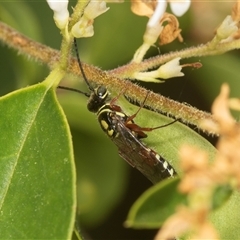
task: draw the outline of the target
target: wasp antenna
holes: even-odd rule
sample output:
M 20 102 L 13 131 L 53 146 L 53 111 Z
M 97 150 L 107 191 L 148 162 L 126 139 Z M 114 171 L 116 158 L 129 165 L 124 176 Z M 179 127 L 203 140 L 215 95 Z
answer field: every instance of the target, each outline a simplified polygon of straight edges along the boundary
M 87 97 L 90 97 L 90 94 L 88 93 L 83 92 L 77 89 L 67 87 L 63 86 L 58 86 L 59 90 L 60 89 L 76 92 L 84 95 Z
M 93 87 L 91 86 L 84 72 L 80 58 L 78 51 L 77 41 L 75 37 L 74 40 L 74 45 L 76 53 L 78 64 L 83 77 L 86 83 L 91 91 L 94 91 Z

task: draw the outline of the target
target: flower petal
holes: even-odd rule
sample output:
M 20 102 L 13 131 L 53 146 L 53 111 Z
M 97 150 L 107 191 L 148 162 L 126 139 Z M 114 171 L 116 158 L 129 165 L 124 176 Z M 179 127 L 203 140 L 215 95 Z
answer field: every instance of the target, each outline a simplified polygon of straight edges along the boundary
M 72 35 L 76 38 L 87 37 L 92 37 L 94 35 L 94 31 L 93 26 L 91 23 L 90 25 L 88 19 L 85 18 L 81 18 L 80 21 L 79 21 L 72 27 L 71 31 Z
M 64 10 L 67 10 L 68 2 L 68 0 L 47 0 L 47 2 L 50 8 L 54 11 L 60 12 Z
M 180 57 L 176 57 L 178 58 L 173 59 L 161 66 L 158 70 L 159 76 L 163 79 L 168 79 L 168 78 L 184 76 L 184 73 L 181 72 L 182 68 L 182 67 L 179 63 L 179 62 L 181 58 Z
M 170 6 L 171 10 L 175 15 L 179 17 L 180 16 L 181 16 L 186 13 L 187 10 L 189 9 L 191 2 L 190 0 L 171 0 L 170 2 Z
M 47 0 L 47 2 L 50 8 L 54 11 L 54 15 L 53 17 L 56 24 L 59 29 L 64 29 L 68 23 L 69 16 L 68 7 L 68 0 Z
M 155 2 L 147 2 L 141 1 L 131 0 L 131 11 L 135 14 L 140 16 L 144 16 L 151 17 L 154 11 L 155 7 Z
M 217 34 L 220 39 L 225 39 L 232 35 L 234 33 L 238 31 L 237 22 L 234 21 L 230 15 L 228 15 L 224 20 L 220 26 L 217 30 Z
M 150 27 L 150 28 L 155 26 L 159 24 L 159 22 L 166 10 L 167 6 L 167 1 L 165 0 L 163 0 L 159 2 L 158 3 L 155 10 L 153 14 L 149 20 L 147 26 Z
M 181 34 L 180 35 L 181 29 L 179 28 L 179 24 L 178 20 L 175 15 L 167 13 L 165 13 L 162 18 L 161 20 L 161 24 L 164 25 L 164 28 L 159 37 L 160 39 L 160 45 L 168 44 L 169 43 L 173 41 L 177 38 L 181 43 L 183 40 Z
M 104 1 L 91 1 L 87 6 L 84 12 L 85 17 L 92 20 L 102 14 L 106 12 L 109 8 L 110 7 L 106 7 L 106 2 Z

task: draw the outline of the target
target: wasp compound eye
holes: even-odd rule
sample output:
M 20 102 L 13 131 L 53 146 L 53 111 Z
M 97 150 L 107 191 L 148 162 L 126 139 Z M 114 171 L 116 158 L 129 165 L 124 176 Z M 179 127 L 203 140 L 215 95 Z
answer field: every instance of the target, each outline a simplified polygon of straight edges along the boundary
M 89 99 L 87 106 L 88 110 L 95 113 L 104 105 L 105 105 L 107 97 L 108 97 L 108 93 L 107 89 L 103 86 L 102 86 L 95 88 L 92 92 Z
M 105 101 L 106 100 L 108 96 L 108 92 L 106 88 L 107 87 L 102 86 L 99 86 L 99 87 L 94 90 L 94 91 L 97 96 Z

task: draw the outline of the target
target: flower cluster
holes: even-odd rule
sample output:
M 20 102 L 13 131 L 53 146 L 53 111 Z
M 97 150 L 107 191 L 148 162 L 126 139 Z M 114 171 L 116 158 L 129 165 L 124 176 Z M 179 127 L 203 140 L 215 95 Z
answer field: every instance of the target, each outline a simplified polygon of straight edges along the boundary
M 149 17 L 149 20 L 147 24 L 146 30 L 143 37 L 143 43 L 141 47 L 137 51 L 134 56 L 133 62 L 141 62 L 147 50 L 156 42 L 158 37 L 160 37 L 160 44 L 166 44 L 172 42 L 175 38 L 179 38 L 180 41 L 182 41 L 182 38 L 180 34 L 181 30 L 179 28 L 179 24 L 177 18 L 172 14 L 166 13 L 167 4 L 167 0 L 159 1 L 136 1 L 132 0 L 132 4 L 131 8 L 134 13 L 138 15 L 145 16 Z M 171 10 L 178 17 L 183 15 L 188 9 L 190 5 L 190 0 L 181 0 L 177 1 L 169 0 Z
M 102 1 L 91 1 L 87 6 L 84 11 L 83 15 L 79 21 L 73 26 L 72 31 L 73 36 L 77 38 L 86 37 L 90 37 L 94 35 L 93 24 L 94 19 L 100 15 L 106 12 L 109 8 L 106 7 L 106 2 Z
M 240 147 L 240 125 L 232 116 L 229 108 L 240 109 L 240 104 L 239 99 L 229 99 L 229 88 L 227 84 L 223 84 L 220 95 L 216 99 L 212 107 L 212 112 L 217 122 L 208 121 L 204 121 L 203 124 L 211 130 L 214 130 L 218 132 L 220 136 L 220 138 L 217 144 L 217 148 L 219 151 L 216 158 L 217 158 L 214 164 L 214 172 L 218 182 L 223 182 L 234 179 L 233 183 L 235 188 L 240 188 L 240 171 L 239 173 L 240 165 Z
M 104 1 L 90 1 L 84 10 L 83 14 L 74 26 L 72 27 L 71 32 L 74 37 L 78 38 L 85 37 L 89 37 L 93 36 L 94 33 L 93 26 L 94 19 L 100 15 L 106 12 L 109 8 L 106 7 L 106 2 Z M 47 2 L 54 13 L 54 19 L 56 24 L 58 28 L 62 30 L 66 28 L 68 24 L 69 18 L 69 13 L 67 8 L 68 6 L 68 0 L 47 0 Z
M 160 41 L 160 44 L 166 44 L 171 42 L 177 38 L 182 42 L 181 32 L 177 18 L 172 14 L 166 13 L 167 3 L 168 2 L 170 3 L 170 7 L 173 13 L 177 16 L 182 16 L 188 9 L 190 5 L 190 0 L 172 1 L 162 0 L 164 1 L 136 1 L 132 0 L 131 8 L 134 13 L 138 15 L 150 17 L 147 25 L 146 30 L 143 37 L 143 43 L 138 49 L 135 53 L 132 61 L 136 63 L 140 63 L 143 59 L 144 56 L 150 47 L 156 42 L 159 37 Z M 161 66 L 157 70 L 148 72 L 135 72 L 133 78 L 143 81 L 156 82 L 160 82 L 159 79 L 166 79 L 185 75 L 181 71 L 182 67 L 179 63 L 180 58 L 176 58 L 168 62 Z
M 216 45 L 220 43 L 230 42 L 232 41 L 240 38 L 240 1 L 237 1 L 233 7 L 232 10 L 231 15 L 229 15 L 225 18 L 221 24 L 217 29 L 216 32 L 214 39 L 212 40 L 210 44 L 210 48 L 214 48 L 215 46 Z
M 220 206 L 230 197 L 234 189 L 240 189 L 240 161 L 240 126 L 232 116 L 229 109 L 229 105 L 234 107 L 234 109 L 240 109 L 240 103 L 239 99 L 235 99 L 229 100 L 229 89 L 228 85 L 224 84 L 219 95 L 215 100 L 212 107 L 212 112 L 216 122 L 209 120 L 202 122 L 209 131 L 217 131 L 220 136 L 217 146 L 218 151 L 215 158 L 214 162 L 209 163 L 209 158 L 206 152 L 189 146 L 184 146 L 180 151 L 181 165 L 183 172 L 183 178 L 178 189 L 183 193 L 188 193 L 188 206 L 180 206 L 175 214 L 167 220 L 155 239 L 165 239 L 184 235 L 187 233 L 191 233 L 190 239 L 219 239 L 218 234 L 209 219 L 209 215 L 211 211 Z M 225 196 L 219 203 L 219 199 L 216 200 L 216 194 L 221 190 L 221 196 Z

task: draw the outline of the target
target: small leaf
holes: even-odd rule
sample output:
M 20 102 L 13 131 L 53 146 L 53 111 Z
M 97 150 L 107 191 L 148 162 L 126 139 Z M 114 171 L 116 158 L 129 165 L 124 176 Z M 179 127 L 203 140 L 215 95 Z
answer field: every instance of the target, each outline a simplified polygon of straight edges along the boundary
M 217 189 L 216 188 L 214 195 L 213 193 L 212 206 L 213 210 L 215 210 L 220 207 L 224 204 L 226 203 L 226 202 L 231 196 L 233 192 L 233 190 L 231 186 L 229 185 L 226 185 L 222 186 L 218 186 Z
M 175 212 L 177 205 L 181 203 L 186 202 L 186 197 L 177 191 L 177 187 L 179 183 L 178 177 L 173 179 L 167 179 L 152 187 L 142 194 L 142 196 L 135 202 L 130 211 L 126 222 L 126 226 L 130 227 L 139 228 L 159 228 L 166 219 Z
M 72 147 L 70 144 L 70 132 L 63 113 L 56 100 L 54 89 L 50 88 L 43 83 L 17 91 L 0 98 L 0 128 L 1 132 L 0 139 L 0 235 L 0 239 L 31 239 L 35 238 L 42 239 L 66 239 L 71 237 L 75 215 L 75 207 L 76 202 L 75 197 L 75 173 L 73 159 Z
M 240 223 L 240 216 L 239 212 L 240 206 L 240 192 L 238 191 L 234 191 L 231 195 L 228 201 L 227 201 L 219 208 L 211 214 L 211 218 L 210 218 L 212 222 L 217 229 L 220 236 L 220 239 L 225 239 L 238 240 L 240 235 L 240 227 L 239 229 Z

